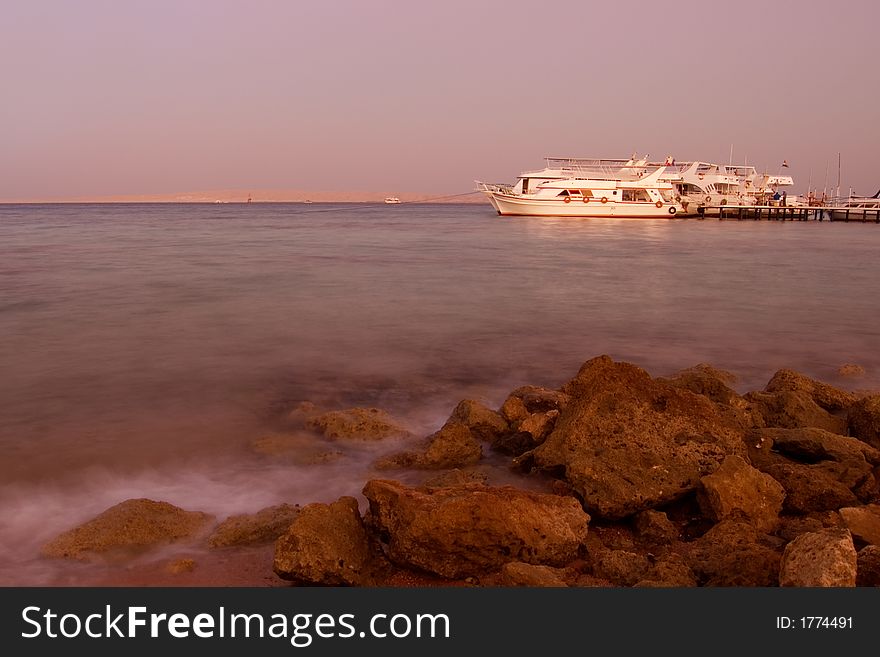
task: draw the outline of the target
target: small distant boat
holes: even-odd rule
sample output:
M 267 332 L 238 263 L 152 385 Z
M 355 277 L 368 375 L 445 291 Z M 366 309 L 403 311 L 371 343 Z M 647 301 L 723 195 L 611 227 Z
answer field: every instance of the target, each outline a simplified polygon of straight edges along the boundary
M 308 199 L 307 199 L 303 202 L 306 204 L 311 204 L 314 202 L 312 201 Z
M 400 204 L 401 202 L 400 198 L 394 197 L 386 197 L 384 201 L 384 203 L 389 204 Z

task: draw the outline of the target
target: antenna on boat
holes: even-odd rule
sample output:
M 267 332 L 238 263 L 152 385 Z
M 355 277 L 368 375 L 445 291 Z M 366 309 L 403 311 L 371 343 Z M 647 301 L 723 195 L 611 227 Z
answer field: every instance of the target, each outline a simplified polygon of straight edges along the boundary
M 837 186 L 836 195 L 839 199 L 840 196 L 841 176 L 841 155 L 839 151 L 838 156 L 838 171 Z
M 734 145 L 732 143 L 730 147 L 729 165 L 732 166 L 732 162 Z

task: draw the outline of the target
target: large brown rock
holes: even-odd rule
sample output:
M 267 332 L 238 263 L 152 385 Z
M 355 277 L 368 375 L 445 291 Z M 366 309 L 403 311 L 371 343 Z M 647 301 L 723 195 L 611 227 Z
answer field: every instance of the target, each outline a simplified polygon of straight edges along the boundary
M 690 368 L 683 370 L 668 378 L 662 379 L 675 387 L 689 390 L 697 394 L 705 396 L 719 404 L 741 406 L 745 405 L 743 398 L 730 387 L 737 380 L 734 375 L 726 371 L 717 369 L 705 363 L 701 363 Z
M 841 508 L 839 512 L 846 526 L 854 537 L 862 542 L 880 546 L 880 505 L 873 504 L 860 507 L 851 507 Z
M 855 396 L 851 393 L 841 390 L 830 385 L 810 378 L 798 372 L 788 369 L 778 370 L 765 387 L 765 392 L 776 393 L 785 391 L 805 394 L 822 408 L 830 412 L 836 412 L 845 410 L 855 402 Z
M 856 585 L 857 562 L 857 554 L 849 531 L 845 529 L 827 529 L 817 532 L 803 534 L 787 544 L 783 556 L 779 576 L 779 586 L 816 587 L 852 587 Z
M 710 586 L 774 586 L 778 580 L 780 557 L 778 552 L 771 547 L 769 538 L 757 532 L 750 522 L 737 518 L 725 519 L 713 527 L 704 535 L 687 546 L 685 561 L 695 575 L 699 583 Z
M 712 520 L 719 521 L 739 512 L 749 519 L 759 532 L 771 532 L 777 524 L 785 495 L 784 488 L 776 480 L 752 467 L 739 456 L 734 455 L 726 457 L 721 465 L 713 474 L 703 477 L 697 495 L 698 502 L 705 515 Z
M 329 439 L 352 439 L 368 441 L 379 440 L 387 438 L 403 438 L 412 436 L 409 431 L 383 410 L 375 408 L 359 408 L 331 411 L 309 417 L 305 423 L 307 427 L 320 433 Z
M 813 512 L 835 510 L 845 506 L 852 506 L 858 503 L 858 499 L 850 489 L 824 470 L 822 464 L 805 465 L 794 463 L 779 463 L 762 469 L 783 486 L 786 492 L 783 508 L 784 512 L 802 514 Z
M 875 448 L 880 450 L 880 395 L 873 395 L 859 400 L 850 407 L 848 418 L 848 428 L 851 435 Z
M 693 490 L 701 477 L 715 470 L 727 455 L 744 453 L 743 432 L 722 415 L 717 404 L 705 397 L 651 378 L 644 370 L 627 363 L 616 363 L 605 355 L 587 362 L 562 390 L 571 397 L 549 438 L 533 452 L 535 464 L 540 468 L 563 473 L 565 478 L 582 497 L 586 508 L 606 518 L 622 518 L 676 499 Z
M 787 390 L 781 390 L 773 393 L 763 392 L 750 392 L 743 397 L 750 405 L 752 412 L 761 419 L 759 423 L 769 427 L 791 429 L 809 427 L 814 427 L 839 434 L 846 434 L 846 419 L 842 416 L 834 415 L 818 405 L 807 393 Z
M 500 582 L 502 586 L 513 587 L 532 587 L 555 588 L 567 587 L 567 585 L 560 570 L 548 566 L 534 565 L 521 562 L 510 562 L 502 565 Z
M 852 471 L 849 482 L 842 482 L 849 486 L 857 486 L 872 471 L 872 467 L 880 464 L 880 451 L 856 439 L 813 428 L 791 430 L 779 429 L 766 429 L 761 432 L 762 436 L 773 440 L 773 449 L 791 458 L 810 463 L 822 461 L 834 461 L 849 466 Z
M 334 586 L 357 585 L 368 585 L 374 583 L 375 556 L 360 516 L 356 499 L 352 497 L 343 497 L 331 504 L 314 503 L 304 506 L 285 534 L 276 541 L 273 569 L 283 579 L 313 584 Z
M 257 544 L 272 542 L 285 533 L 298 515 L 300 511 L 299 505 L 282 504 L 263 509 L 253 514 L 243 514 L 231 516 L 217 526 L 208 539 L 208 543 L 212 548 Z
M 388 556 L 397 564 L 422 569 L 449 578 L 459 578 L 496 571 L 505 563 L 519 561 L 535 565 L 563 565 L 575 559 L 586 537 L 589 518 L 576 499 L 519 490 L 511 487 L 494 488 L 478 485 L 469 485 L 439 489 L 417 490 L 393 481 L 373 480 L 365 485 L 364 494 L 370 502 L 369 523 L 388 545 Z
M 57 537 L 42 547 L 42 554 L 51 557 L 90 560 L 100 555 L 118 555 L 135 553 L 148 548 L 193 538 L 204 532 L 215 517 L 204 513 L 187 511 L 168 503 L 144 499 L 129 499 L 108 509 L 89 521 Z
M 375 464 L 378 469 L 398 469 L 403 468 L 437 470 L 443 469 L 460 468 L 477 463 L 482 458 L 482 448 L 467 426 L 454 419 L 450 419 L 441 429 L 428 437 L 428 445 L 421 451 L 408 451 L 395 454 L 382 458 Z
M 677 540 L 679 537 L 679 531 L 675 524 L 670 521 L 666 513 L 660 511 L 646 510 L 637 514 L 634 518 L 634 525 L 640 539 L 651 544 L 667 544 Z

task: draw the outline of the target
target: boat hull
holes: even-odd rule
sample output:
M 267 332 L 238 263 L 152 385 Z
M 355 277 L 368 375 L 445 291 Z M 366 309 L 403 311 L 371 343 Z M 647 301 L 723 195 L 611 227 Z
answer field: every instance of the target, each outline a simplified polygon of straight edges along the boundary
M 585 203 L 580 200 L 573 200 L 567 203 L 556 199 L 538 199 L 487 192 L 486 195 L 492 205 L 501 216 L 589 217 L 642 218 L 673 218 L 683 214 L 681 206 L 677 204 L 665 203 L 659 207 L 654 203 L 626 203 L 611 201 L 603 203 L 598 199 L 593 199 Z

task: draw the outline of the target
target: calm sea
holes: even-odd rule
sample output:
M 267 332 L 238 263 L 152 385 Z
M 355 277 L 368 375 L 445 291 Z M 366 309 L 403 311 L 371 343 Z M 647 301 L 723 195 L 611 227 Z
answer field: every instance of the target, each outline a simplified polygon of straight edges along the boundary
M 257 437 L 279 429 L 284 412 L 304 399 L 333 408 L 367 405 L 384 407 L 425 435 L 437 428 L 460 398 L 479 397 L 497 406 L 511 388 L 527 383 L 556 387 L 574 374 L 584 360 L 603 353 L 638 364 L 658 376 L 704 361 L 735 372 L 741 391 L 762 387 L 777 368 L 790 367 L 849 388 L 880 387 L 880 226 L 836 223 L 500 218 L 487 205 L 211 205 L 78 205 L 0 206 L 0 566 L 0 583 L 38 583 L 48 578 L 46 565 L 33 559 L 41 542 L 128 497 L 148 497 L 224 516 L 282 502 L 307 503 L 359 492 L 378 453 L 403 445 L 342 446 L 343 457 L 326 465 L 298 466 L 255 455 L 248 446 Z M 860 364 L 868 374 L 842 382 L 835 372 L 844 363 Z

